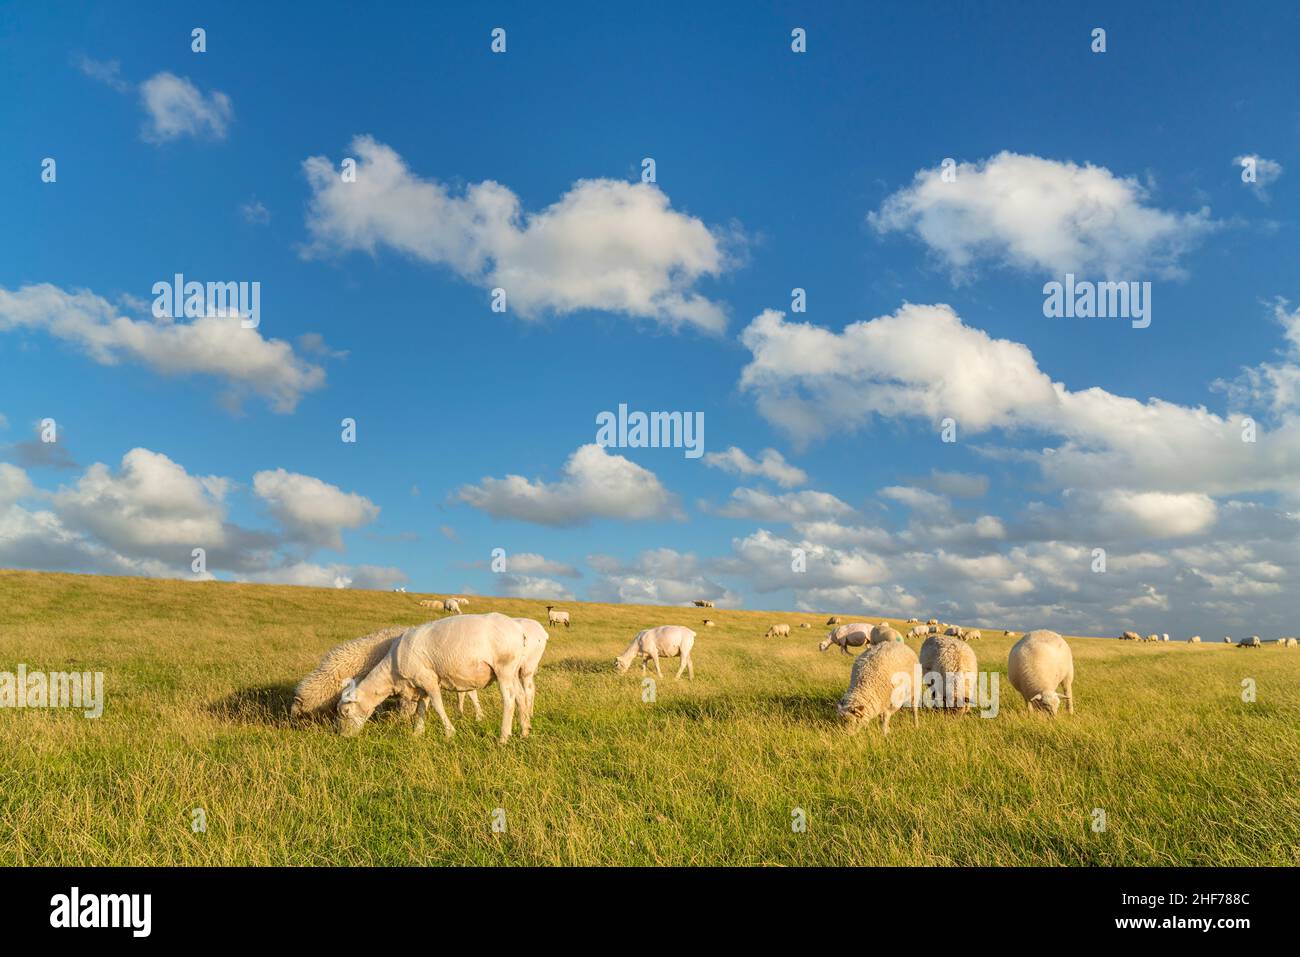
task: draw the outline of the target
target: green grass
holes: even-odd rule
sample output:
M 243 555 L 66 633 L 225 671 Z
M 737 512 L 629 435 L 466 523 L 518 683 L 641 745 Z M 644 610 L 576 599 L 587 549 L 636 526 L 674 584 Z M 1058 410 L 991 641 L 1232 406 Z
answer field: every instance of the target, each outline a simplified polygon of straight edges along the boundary
M 339 739 L 327 723 L 291 724 L 285 715 L 293 684 L 335 643 L 387 625 L 425 620 L 413 594 L 0 572 L 0 669 L 104 671 L 104 717 L 88 721 L 77 712 L 0 709 L 0 865 L 272 864 L 1300 865 L 1300 650 L 1072 639 L 1079 713 L 1054 720 L 1028 716 L 1004 676 L 1009 639 L 989 633 L 975 645 L 982 669 L 1001 671 L 1002 711 L 994 720 L 923 712 L 919 727 L 900 714 L 884 739 L 875 723 L 850 736 L 833 715 L 853 659 L 816 649 L 825 615 L 567 603 L 575 627 L 555 630 L 539 675 L 534 735 L 497 746 L 500 695 L 485 692 L 486 721 L 457 720 L 457 736 L 413 738 L 395 717 L 378 717 L 354 740 Z M 642 703 L 639 671 L 615 676 L 611 662 L 640 628 L 663 622 L 696 627 L 696 681 L 660 681 L 656 703 Z M 546 619 L 539 601 L 480 598 L 469 609 Z M 760 637 L 774 620 L 794 625 L 789 640 Z M 1257 682 L 1257 702 L 1240 700 L 1244 677 Z M 206 811 L 207 833 L 191 831 L 193 808 Z M 791 830 L 793 808 L 806 811 L 807 831 Z M 1093 808 L 1106 812 L 1106 831 L 1091 830 Z M 506 832 L 491 830 L 496 808 L 506 811 Z M 699 627 L 706 613 L 721 627 Z

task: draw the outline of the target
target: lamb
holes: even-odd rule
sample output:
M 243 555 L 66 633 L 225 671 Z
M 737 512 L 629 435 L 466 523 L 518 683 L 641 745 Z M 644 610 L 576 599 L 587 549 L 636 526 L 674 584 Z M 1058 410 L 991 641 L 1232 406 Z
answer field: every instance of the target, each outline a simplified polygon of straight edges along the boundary
M 838 626 L 828 634 L 826 638 L 818 644 L 819 651 L 825 652 L 831 645 L 839 645 L 842 654 L 848 655 L 848 646 L 859 647 L 869 642 L 873 626 L 868 623 L 857 623 Z
M 1074 673 L 1072 654 L 1068 645 L 1059 634 L 1048 630 L 1035 630 L 1028 633 L 1011 648 L 1008 659 L 1008 679 L 1025 700 L 1030 715 L 1036 707 L 1056 716 L 1061 698 L 1065 700 L 1069 714 L 1074 714 L 1074 700 L 1072 692 Z M 1057 686 L 1063 686 L 1063 691 L 1058 695 Z
M 930 674 L 942 675 L 944 697 L 940 706 L 960 709 L 961 713 L 969 712 L 978 677 L 978 669 L 976 656 L 973 650 L 965 641 L 947 636 L 931 636 L 922 645 L 919 658 L 921 668 L 926 676 L 924 680 L 931 681 Z
M 1244 639 L 1237 643 L 1237 647 L 1258 648 L 1262 645 L 1258 636 L 1253 636 L 1247 639 Z
M 896 630 L 886 623 L 882 622 L 871 629 L 870 640 L 871 644 L 876 644 L 890 642 L 902 642 L 902 635 Z
M 715 607 L 714 601 L 709 600 L 694 600 L 693 605 L 697 607 L 711 608 Z
M 1198 635 L 1188 638 L 1189 643 L 1201 643 L 1201 637 Z
M 838 625 L 842 623 L 842 618 L 838 616 L 831 616 L 826 623 L 827 626 L 831 626 Z
M 295 689 L 290 715 L 296 718 L 321 714 L 335 708 L 348 681 L 360 681 L 389 651 L 394 640 L 407 630 L 404 625 L 384 629 L 337 645 L 325 654 L 315 669 L 300 681 Z
M 546 606 L 548 614 L 548 625 L 563 624 L 566 628 L 570 627 L 570 614 L 566 611 L 555 610 L 556 606 Z
M 527 654 L 527 638 L 523 627 L 515 620 L 497 613 L 448 617 L 408 629 L 393 642 L 390 650 L 336 707 L 338 733 L 348 737 L 358 734 L 379 703 L 395 692 L 404 696 L 412 692 L 420 695 L 413 722 L 413 734 L 424 732 L 425 715 L 430 702 L 443 723 L 445 736 L 451 737 L 455 730 L 447 716 L 440 693 L 444 687 L 457 692 L 477 691 L 496 681 L 502 689 L 503 713 L 499 742 L 504 744 L 511 735 L 514 713 L 518 706 L 522 735 L 529 734 L 531 719 L 520 674 Z
M 620 675 L 628 670 L 633 660 L 640 658 L 644 672 L 648 661 L 652 661 L 657 675 L 662 678 L 659 657 L 681 657 L 681 663 L 674 679 L 680 679 L 684 669 L 692 681 L 694 676 L 691 653 L 696 635 L 694 631 L 678 625 L 665 625 L 644 630 L 637 634 L 624 653 L 615 659 L 615 669 Z
M 854 660 L 848 688 L 838 703 L 837 712 L 855 731 L 862 722 L 879 717 L 882 734 L 888 734 L 890 717 L 910 701 L 915 724 L 919 723 L 919 694 L 914 681 L 919 664 L 917 656 L 906 644 L 891 641 L 872 645 Z
M 788 637 L 790 632 L 789 624 L 773 624 L 764 635 L 764 637 Z

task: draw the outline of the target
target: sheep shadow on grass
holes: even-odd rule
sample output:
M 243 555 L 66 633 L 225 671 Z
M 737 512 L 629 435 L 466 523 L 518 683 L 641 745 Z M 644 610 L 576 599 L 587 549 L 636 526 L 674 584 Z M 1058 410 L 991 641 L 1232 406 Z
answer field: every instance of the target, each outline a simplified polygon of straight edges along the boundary
M 608 661 L 600 660 L 570 657 L 553 662 L 543 661 L 543 668 L 548 670 L 552 669 L 563 672 L 585 674 L 614 673 L 613 660 L 612 656 Z
M 289 713 L 294 693 L 294 684 L 275 684 L 240 689 L 209 705 L 207 710 L 215 716 L 230 723 L 248 725 L 266 725 L 282 728 L 291 724 Z
M 705 698 L 676 698 L 660 693 L 655 708 L 695 721 L 718 721 L 735 720 L 749 714 L 778 715 L 794 723 L 824 728 L 838 726 L 842 723 L 835 710 L 835 702 L 824 697 L 798 694 L 761 695 L 755 698 L 733 698 L 726 696 L 713 696 Z

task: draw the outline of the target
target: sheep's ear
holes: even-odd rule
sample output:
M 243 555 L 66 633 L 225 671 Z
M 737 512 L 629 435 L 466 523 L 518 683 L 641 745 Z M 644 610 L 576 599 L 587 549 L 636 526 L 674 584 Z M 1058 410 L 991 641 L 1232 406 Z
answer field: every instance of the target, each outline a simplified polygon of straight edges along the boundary
M 1043 694 L 1040 692 L 1033 696 L 1030 700 L 1031 701 L 1043 700 Z

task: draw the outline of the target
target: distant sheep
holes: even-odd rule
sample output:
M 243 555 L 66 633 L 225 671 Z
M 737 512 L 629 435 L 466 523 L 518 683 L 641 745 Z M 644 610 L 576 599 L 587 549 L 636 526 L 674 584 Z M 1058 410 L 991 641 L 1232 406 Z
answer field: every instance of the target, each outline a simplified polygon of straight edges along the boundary
M 975 652 L 966 641 L 947 636 L 930 636 L 922 645 L 919 657 L 920 665 L 926 681 L 934 680 L 929 675 L 941 675 L 943 695 L 941 706 L 959 709 L 962 713 L 968 712 L 975 693 L 978 667 Z
M 1159 639 L 1163 642 L 1170 642 L 1170 636 L 1166 633 L 1162 633 Z
M 692 681 L 694 676 L 691 653 L 696 635 L 694 631 L 678 625 L 665 625 L 641 631 L 633 640 L 624 653 L 615 659 L 615 671 L 621 674 L 629 669 L 633 661 L 640 658 L 644 673 L 648 662 L 653 662 L 656 674 L 662 678 L 659 657 L 681 657 L 681 663 L 674 678 L 680 679 L 684 669 Z
M 887 623 L 883 622 L 871 629 L 870 642 L 874 644 L 889 642 L 902 642 L 903 638 L 900 633 Z
M 982 632 L 977 629 L 964 629 L 959 637 L 968 642 L 974 641 L 982 639 Z
M 694 600 L 693 605 L 697 607 L 708 608 L 716 607 L 714 601 L 710 600 Z
M 290 710 L 291 717 L 306 717 L 325 713 L 335 708 L 349 680 L 360 681 L 389 651 L 393 641 L 407 630 L 405 626 L 395 626 L 344 642 L 329 650 L 313 670 L 297 684 Z
M 788 624 L 772 624 L 763 637 L 788 637 L 790 633 L 790 628 Z
M 927 625 L 933 626 L 937 626 L 939 623 L 937 619 L 931 619 L 927 620 Z
M 915 672 L 919 664 L 917 656 L 906 644 L 891 641 L 873 645 L 854 660 L 848 688 L 837 705 L 837 713 L 855 729 L 863 722 L 879 717 L 882 734 L 888 734 L 890 719 L 895 712 L 910 703 L 915 724 L 919 723 L 919 689 L 914 687 Z
M 716 627 L 714 620 L 710 619 L 703 619 L 702 623 L 704 627 Z
M 855 623 L 838 626 L 818 645 L 819 650 L 825 652 L 831 645 L 838 645 L 843 654 L 849 654 L 848 647 L 861 647 L 869 642 L 873 626 L 868 623 Z
M 1074 670 L 1071 650 L 1060 634 L 1047 630 L 1036 630 L 1028 633 L 1011 648 L 1008 659 L 1008 679 L 1025 700 L 1030 714 L 1036 707 L 1056 716 L 1062 698 L 1066 703 L 1068 714 L 1074 714 L 1074 700 L 1072 690 Z M 1062 693 L 1057 693 L 1057 687 L 1062 687 Z
M 1142 637 L 1133 631 L 1126 631 L 1120 636 L 1120 640 L 1125 640 L 1140 641 Z
M 907 637 L 910 638 L 921 638 L 929 635 L 929 626 L 919 625 L 909 630 Z
M 1258 648 L 1262 645 L 1259 636 L 1252 636 L 1237 643 L 1237 647 Z
M 960 637 L 962 629 L 959 626 L 951 625 L 944 630 L 944 636 Z
M 423 733 L 425 714 L 430 703 L 443 723 L 445 736 L 451 737 L 455 729 L 446 715 L 441 693 L 443 689 L 465 692 L 481 689 L 495 681 L 501 686 L 503 713 L 499 742 L 504 744 L 511 735 L 515 710 L 519 710 L 521 734 L 528 735 L 531 721 L 520 676 L 528 642 L 523 628 L 515 620 L 496 613 L 482 615 L 456 616 L 410 628 L 394 641 L 389 651 L 336 707 L 338 731 L 346 737 L 358 734 L 379 703 L 393 693 L 405 695 L 413 691 L 420 695 L 413 722 L 413 733 Z
M 443 606 L 445 611 L 452 614 L 457 615 L 462 614 L 459 600 L 454 598 L 444 599 Z
M 842 618 L 838 616 L 832 616 L 827 620 L 826 625 L 829 626 L 838 625 L 842 623 Z
M 444 605 L 443 601 L 439 599 L 435 600 L 427 599 L 423 599 L 418 602 L 419 606 L 430 608 L 435 608 L 443 611 Z
M 918 624 L 920 619 L 913 617 L 907 619 L 906 624 Z
M 1223 643 L 1227 644 L 1231 644 L 1233 640 L 1232 640 L 1231 636 L 1224 636 Z
M 1198 635 L 1188 638 L 1189 643 L 1201 643 L 1201 637 Z
M 563 624 L 566 628 L 570 627 L 570 614 L 566 611 L 556 610 L 556 606 L 546 606 L 548 614 L 548 625 L 552 625 Z
M 800 628 L 803 629 L 808 629 L 812 628 L 810 624 L 805 622 L 800 624 Z

